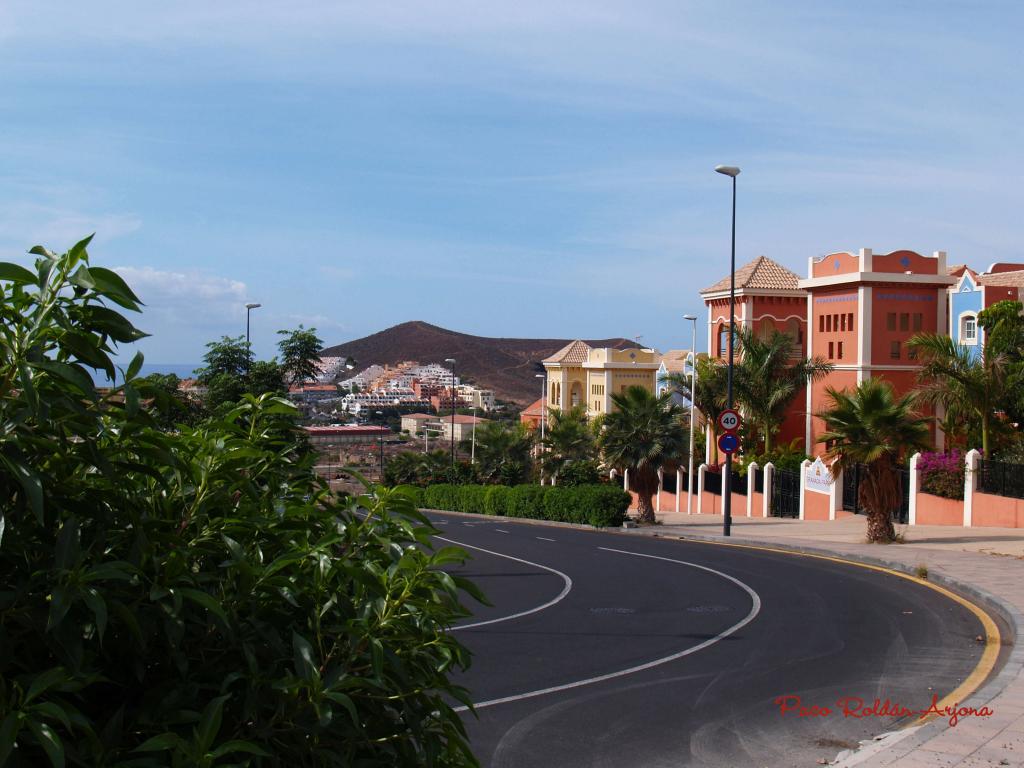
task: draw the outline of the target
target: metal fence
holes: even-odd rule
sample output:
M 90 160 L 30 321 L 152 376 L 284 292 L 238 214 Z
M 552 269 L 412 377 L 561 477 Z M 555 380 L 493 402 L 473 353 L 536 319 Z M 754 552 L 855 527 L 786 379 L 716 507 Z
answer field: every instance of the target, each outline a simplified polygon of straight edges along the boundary
M 676 471 L 665 471 L 662 476 L 662 491 L 674 494 L 676 493 Z
M 858 514 L 864 514 L 867 512 L 860 506 L 859 495 L 859 489 L 863 474 L 867 471 L 865 465 L 857 465 L 851 470 L 843 473 L 843 509 Z M 900 507 L 892 512 L 893 521 L 900 524 L 907 524 L 909 520 L 910 490 L 910 479 L 909 470 L 904 468 L 897 468 L 900 485 Z
M 764 494 L 764 475 L 765 473 L 763 468 L 749 470 L 755 473 L 754 488 L 755 492 Z
M 740 475 L 735 469 L 731 474 L 731 492 L 746 496 L 747 494 L 747 478 Z
M 980 492 L 1012 498 L 1024 499 L 1024 465 L 981 459 L 978 464 L 977 489 Z
M 800 500 L 800 472 L 781 469 L 776 469 L 773 475 L 771 492 L 770 515 L 776 517 L 790 517 L 795 518 L 799 516 Z
M 716 472 L 705 471 L 704 476 L 704 491 L 720 496 L 722 493 L 722 475 Z

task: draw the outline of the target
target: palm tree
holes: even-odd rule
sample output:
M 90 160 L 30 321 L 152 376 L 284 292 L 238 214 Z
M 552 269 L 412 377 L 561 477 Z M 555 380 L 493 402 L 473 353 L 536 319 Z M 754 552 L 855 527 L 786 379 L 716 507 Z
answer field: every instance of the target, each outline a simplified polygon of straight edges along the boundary
M 658 487 L 658 470 L 668 462 L 682 462 L 687 457 L 688 433 L 682 426 L 682 409 L 671 401 L 671 393 L 666 391 L 660 397 L 639 386 L 630 386 L 622 392 L 610 395 L 615 408 L 605 416 L 603 429 L 599 441 L 607 465 L 629 471 L 630 488 L 637 493 L 641 522 L 655 523 L 654 511 L 651 500 Z
M 674 373 L 665 378 L 669 387 L 688 401 L 693 401 L 695 407 L 701 414 L 706 423 L 715 424 L 720 414 L 726 408 L 727 396 L 727 366 L 719 360 L 702 353 L 696 357 L 697 380 L 696 385 L 696 399 L 691 398 L 690 389 L 691 381 L 688 373 Z M 712 464 L 718 464 L 718 452 L 717 443 L 712 440 Z
M 545 452 L 542 456 L 541 465 L 544 473 L 554 477 L 570 465 L 595 459 L 597 454 L 597 444 L 596 435 L 592 424 L 588 422 L 585 407 L 581 405 L 567 410 L 549 409 L 546 435 L 543 441 Z
M 890 383 L 878 378 L 864 380 L 852 391 L 826 387 L 826 393 L 832 402 L 832 408 L 817 415 L 824 420 L 827 431 L 818 438 L 828 446 L 826 456 L 835 460 L 833 468 L 851 472 L 859 463 L 867 467 L 861 475 L 858 501 L 867 512 L 868 542 L 888 543 L 896 539 L 892 520 L 892 511 L 898 508 L 901 500 L 899 477 L 897 473 L 898 461 L 909 451 L 927 448 L 929 435 L 927 419 L 919 417 L 912 409 L 913 395 L 909 394 L 897 399 Z
M 751 423 L 754 432 L 763 438 L 764 453 L 770 453 L 772 435 L 778 431 L 793 401 L 803 387 L 826 376 L 835 367 L 821 358 L 802 358 L 797 356 L 796 341 L 789 335 L 775 330 L 766 338 L 760 338 L 749 328 L 738 328 L 737 338 L 740 349 L 740 359 L 734 370 L 734 385 L 736 398 Z
M 511 485 L 525 481 L 529 474 L 531 463 L 530 453 L 533 446 L 533 436 L 529 429 L 523 424 L 510 425 L 502 422 L 487 422 L 477 428 L 475 453 L 477 469 L 482 480 L 489 483 L 501 483 Z
M 947 336 L 934 334 L 919 334 L 908 340 L 908 347 L 916 353 L 923 366 L 918 375 L 917 394 L 921 401 L 932 405 L 942 404 L 948 412 L 960 417 L 973 416 L 981 427 L 982 452 L 989 457 L 989 440 L 993 416 L 1005 399 L 1010 389 L 1009 368 L 1005 354 L 989 354 L 987 350 L 976 360 L 966 348 Z

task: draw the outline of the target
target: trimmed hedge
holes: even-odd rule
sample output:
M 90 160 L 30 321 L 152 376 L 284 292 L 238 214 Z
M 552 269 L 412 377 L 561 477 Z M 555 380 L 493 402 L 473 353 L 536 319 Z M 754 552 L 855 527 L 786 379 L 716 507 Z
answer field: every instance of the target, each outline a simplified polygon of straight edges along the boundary
M 599 527 L 622 525 L 630 502 L 630 495 L 617 486 L 601 485 L 587 485 L 571 487 L 529 485 L 506 486 L 496 485 L 464 485 L 434 484 L 422 489 L 407 487 L 418 506 L 430 509 L 587 524 Z

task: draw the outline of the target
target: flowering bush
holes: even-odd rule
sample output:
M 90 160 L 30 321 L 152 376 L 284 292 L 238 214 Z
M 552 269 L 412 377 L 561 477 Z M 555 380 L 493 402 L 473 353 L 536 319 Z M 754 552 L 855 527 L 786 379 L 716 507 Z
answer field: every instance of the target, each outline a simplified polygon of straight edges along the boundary
M 921 474 L 921 482 L 920 487 L 923 492 L 942 497 L 954 499 L 963 499 L 965 475 L 965 463 L 964 454 L 956 448 L 947 453 L 935 452 L 922 452 L 918 460 L 917 467 Z

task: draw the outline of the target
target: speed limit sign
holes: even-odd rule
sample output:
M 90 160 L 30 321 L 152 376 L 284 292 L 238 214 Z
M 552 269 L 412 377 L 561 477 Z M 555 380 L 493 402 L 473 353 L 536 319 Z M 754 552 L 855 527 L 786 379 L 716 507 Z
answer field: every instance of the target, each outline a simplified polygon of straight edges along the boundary
M 718 418 L 717 423 L 720 431 L 728 433 L 737 431 L 742 423 L 740 415 L 735 409 L 727 409 L 721 412 Z

